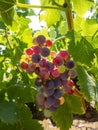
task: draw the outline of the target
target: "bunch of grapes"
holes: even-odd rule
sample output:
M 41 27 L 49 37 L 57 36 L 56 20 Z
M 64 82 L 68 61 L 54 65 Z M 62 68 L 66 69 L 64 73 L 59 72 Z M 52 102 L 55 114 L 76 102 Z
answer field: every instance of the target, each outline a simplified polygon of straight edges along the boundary
M 52 45 L 53 44 L 51 40 L 47 40 L 43 35 L 40 35 L 33 39 L 33 44 L 35 44 L 31 47 L 26 49 L 26 54 L 22 56 L 21 65 L 20 65 L 23 70 L 27 70 L 25 71 L 30 74 L 36 73 L 37 77 L 35 81 L 36 86 L 38 86 L 39 90 L 38 94 L 36 96 L 36 100 L 37 98 L 39 109 L 40 107 L 43 111 L 44 110 L 45 115 L 50 116 L 52 111 L 53 112 L 56 111 L 56 110 L 60 105 L 64 103 L 64 98 L 63 96 L 64 94 L 71 95 L 74 93 L 74 79 L 76 78 L 77 74 L 76 70 L 73 68 L 75 68 L 75 64 L 73 60 L 71 59 L 69 54 L 67 50 L 62 50 L 58 52 L 52 51 L 50 51 L 50 49 Z M 46 114 L 47 112 L 48 114 L 48 115 Z

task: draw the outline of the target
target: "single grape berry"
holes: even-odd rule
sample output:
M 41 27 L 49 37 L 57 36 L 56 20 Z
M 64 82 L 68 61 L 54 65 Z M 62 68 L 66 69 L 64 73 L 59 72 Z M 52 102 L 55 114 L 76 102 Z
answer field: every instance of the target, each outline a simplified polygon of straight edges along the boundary
M 54 64 L 48 61 L 47 60 L 46 66 L 47 70 L 52 71 L 54 68 Z
M 28 63 L 26 62 L 22 62 L 20 66 L 22 69 L 27 69 L 28 67 Z
M 30 63 L 29 65 L 28 63 L 28 68 L 26 70 L 27 73 L 32 74 L 35 70 L 35 64 L 34 63 Z
M 52 76 L 55 77 L 55 78 L 60 76 L 60 74 L 58 70 L 58 68 L 57 70 L 56 68 L 52 70 L 51 73 Z
M 70 60 L 67 60 L 66 63 L 66 67 L 70 69 L 74 67 L 75 65 L 74 61 Z
M 74 84 L 75 83 L 71 80 L 70 81 L 69 79 L 68 84 L 71 88 Z
M 41 49 L 40 46 L 33 46 L 32 48 L 34 53 L 37 54 L 39 54 Z
M 40 45 L 45 45 L 43 44 L 47 41 L 46 40 L 45 36 L 41 35 L 40 35 L 36 38 L 36 42 Z
M 40 61 L 41 57 L 39 54 L 33 54 L 32 57 L 32 62 L 34 63 L 38 63 Z
M 32 48 L 28 48 L 27 50 L 26 48 L 26 54 L 28 55 L 32 55 L 33 53 L 33 49 Z
M 43 47 L 42 49 L 41 47 L 41 55 L 44 57 L 46 57 L 50 55 L 50 51 L 47 47 Z
M 46 59 L 41 59 L 39 62 L 40 67 L 46 67 L 47 62 Z
M 57 54 L 60 56 L 66 61 L 66 60 L 70 59 L 70 55 L 69 54 L 66 50 L 62 50 Z
M 70 69 L 68 73 L 69 77 L 73 79 L 77 77 L 77 73 L 76 70 L 72 69 Z
M 46 42 L 46 46 L 51 47 L 52 45 L 52 41 L 51 40 L 47 40 Z
M 56 56 L 53 60 L 54 65 L 59 66 L 63 64 L 63 60 L 62 57 L 58 56 Z

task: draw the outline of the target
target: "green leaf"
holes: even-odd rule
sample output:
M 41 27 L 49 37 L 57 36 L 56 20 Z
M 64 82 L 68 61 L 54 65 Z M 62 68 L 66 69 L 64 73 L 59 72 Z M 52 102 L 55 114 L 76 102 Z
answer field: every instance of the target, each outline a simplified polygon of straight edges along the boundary
M 60 19 L 60 11 L 56 10 L 52 10 L 48 9 L 46 10 L 41 12 L 40 16 L 40 20 L 43 21 L 44 20 L 47 24 L 47 26 L 50 26 L 56 24 Z
M 0 13 L 4 22 L 8 25 L 12 25 L 12 23 L 14 15 L 14 8 L 13 8 L 16 2 L 16 0 L 4 0 L 2 1 L 0 0 Z
M 80 90 L 82 93 L 84 97 L 87 101 L 90 101 L 95 100 L 95 92 L 96 82 L 94 80 L 87 72 L 81 65 L 77 65 L 77 69 L 79 84 Z
M 83 37 L 82 37 L 80 41 L 75 42 L 73 37 L 73 39 L 71 39 L 71 41 L 69 43 L 69 47 L 68 48 L 69 52 L 72 56 L 76 62 L 80 62 L 84 64 L 91 65 L 92 60 L 93 62 L 94 56 L 94 49 L 92 45 Z
M 73 118 L 72 115 L 69 103 L 68 99 L 65 99 L 65 103 L 59 107 L 56 111 L 55 113 L 54 111 L 52 118 L 53 116 L 53 119 L 56 123 L 57 127 L 60 127 L 60 130 L 69 130 L 70 126 L 71 128 Z
M 71 0 L 73 3 L 74 10 L 76 11 L 77 15 L 81 17 L 82 16 L 88 11 L 86 10 L 89 10 L 92 5 L 93 3 L 94 5 L 94 3 L 87 0 L 81 0 L 83 1 L 75 0 Z
M 1 102 L 0 103 L 0 117 L 1 121 L 8 124 L 9 123 L 10 124 L 14 124 L 17 120 L 17 115 L 16 106 L 13 102 L 9 102 L 3 101 Z
M 42 126 L 38 123 L 38 121 L 32 119 L 32 114 L 30 110 L 26 105 L 18 104 L 18 108 L 17 106 L 18 110 L 18 113 L 19 121 L 23 130 L 43 130 Z

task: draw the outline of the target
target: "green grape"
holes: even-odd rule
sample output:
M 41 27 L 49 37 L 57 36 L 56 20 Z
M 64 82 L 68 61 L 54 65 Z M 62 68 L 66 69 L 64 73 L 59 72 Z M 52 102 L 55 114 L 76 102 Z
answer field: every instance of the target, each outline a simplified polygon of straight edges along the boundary
M 59 72 L 60 73 L 64 73 L 66 69 L 67 68 L 63 65 L 61 65 L 57 67 Z
M 44 111 L 44 116 L 47 117 L 51 117 L 52 116 L 52 112 L 50 110 L 46 109 Z

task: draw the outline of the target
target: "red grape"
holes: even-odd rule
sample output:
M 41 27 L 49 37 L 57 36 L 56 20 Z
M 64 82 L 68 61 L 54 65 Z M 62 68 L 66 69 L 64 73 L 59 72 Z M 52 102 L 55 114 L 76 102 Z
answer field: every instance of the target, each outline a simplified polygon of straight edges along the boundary
M 46 46 L 51 47 L 52 45 L 52 41 L 50 40 L 46 40 Z
M 28 48 L 27 50 L 26 48 L 26 54 L 28 55 L 32 55 L 33 53 L 33 49 L 32 48 Z
M 22 62 L 20 66 L 22 69 L 27 69 L 28 67 L 28 63 L 26 62 Z
M 56 56 L 53 60 L 54 65 L 59 66 L 63 64 L 63 60 L 61 56 Z
M 70 57 L 69 53 L 65 50 L 61 50 L 58 55 L 60 56 L 65 60 L 71 59 L 70 58 Z

